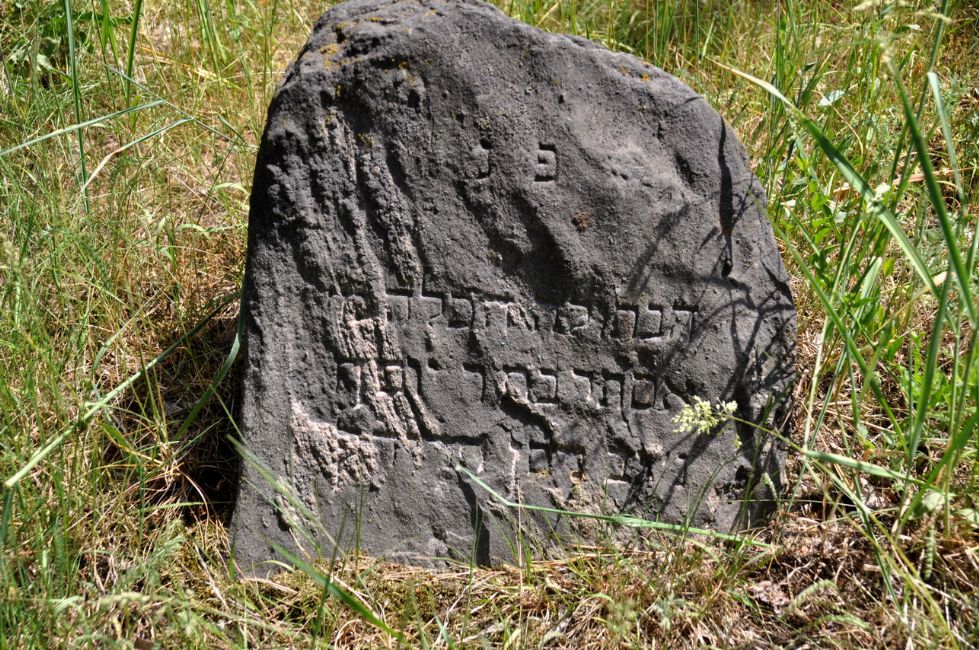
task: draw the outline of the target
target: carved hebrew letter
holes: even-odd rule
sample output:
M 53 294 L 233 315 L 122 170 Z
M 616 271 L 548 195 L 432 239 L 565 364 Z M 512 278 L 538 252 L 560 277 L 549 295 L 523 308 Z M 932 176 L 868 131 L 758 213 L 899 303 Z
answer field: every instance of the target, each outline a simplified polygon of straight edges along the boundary
M 507 306 L 507 327 L 521 329 L 531 331 L 536 329 L 536 320 L 533 314 L 528 310 L 518 303 L 509 303 Z
M 447 312 L 448 324 L 449 328 L 470 328 L 473 318 L 474 308 L 471 300 L 463 298 L 451 298 L 448 302 L 448 308 Z
M 337 382 L 338 402 L 345 407 L 350 407 L 360 403 L 361 385 L 361 375 L 362 369 L 360 365 L 353 363 L 343 363 L 338 366 L 337 371 Z
M 671 338 L 683 342 L 689 342 L 692 333 L 694 317 L 694 311 L 690 309 L 674 307 L 674 326 L 671 334 Z
M 514 369 L 506 372 L 505 388 L 506 392 L 515 400 L 520 401 L 525 401 L 528 396 L 527 374 L 525 370 L 519 369 Z
M 636 378 L 633 384 L 632 409 L 641 410 L 652 408 L 655 403 L 655 386 L 653 382 L 647 379 Z
M 613 336 L 621 340 L 627 340 L 633 338 L 637 316 L 635 308 L 617 309 L 614 317 Z
M 485 320 L 484 324 L 487 329 L 497 331 L 506 329 L 507 325 L 507 303 L 498 301 L 487 301 L 483 303 L 483 307 L 485 314 Z
M 555 145 L 541 143 L 537 155 L 537 159 L 535 169 L 535 181 L 540 183 L 556 181 L 558 172 L 558 165 L 556 149 Z
M 428 296 L 414 296 L 412 303 L 411 312 L 414 318 L 424 323 L 430 322 L 441 316 L 443 308 L 442 299 L 438 297 Z
M 400 366 L 387 366 L 385 369 L 385 391 L 394 393 L 402 391 L 404 387 L 404 369 Z
M 576 305 L 568 303 L 564 305 L 559 309 L 556 323 L 556 329 L 559 333 L 570 334 L 587 327 L 589 317 L 588 308 L 581 305 Z
M 530 401 L 538 403 L 551 403 L 555 402 L 557 395 L 557 377 L 553 372 L 541 370 L 533 373 L 531 377 L 531 381 L 529 391 Z
M 407 323 L 410 315 L 409 300 L 408 296 L 398 295 L 388 295 L 387 317 L 389 321 L 393 321 L 399 324 Z
M 657 338 L 662 336 L 662 318 L 663 314 L 662 310 L 651 305 L 647 308 L 640 308 L 635 330 L 636 337 L 642 339 L 648 339 Z
M 472 149 L 472 154 L 473 166 L 471 174 L 473 179 L 478 180 L 482 180 L 488 178 L 491 173 L 491 160 L 490 155 L 492 147 L 491 143 L 485 139 L 481 139 L 478 145 Z

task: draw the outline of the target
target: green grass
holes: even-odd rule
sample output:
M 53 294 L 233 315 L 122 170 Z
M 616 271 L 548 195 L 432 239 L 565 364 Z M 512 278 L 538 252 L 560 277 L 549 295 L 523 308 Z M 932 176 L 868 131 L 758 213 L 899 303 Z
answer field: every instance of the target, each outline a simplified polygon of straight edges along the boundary
M 769 198 L 769 213 L 791 275 L 799 312 L 799 375 L 789 490 L 772 523 L 746 544 L 646 530 L 646 551 L 597 546 L 560 561 L 535 561 L 522 568 L 468 569 L 439 573 L 382 564 L 365 557 L 338 558 L 266 581 L 237 580 L 228 564 L 227 522 L 237 463 L 229 442 L 238 379 L 234 344 L 249 192 L 255 152 L 274 84 L 325 6 L 307 1 L 18 0 L 0 5 L 0 475 L 0 647 L 77 645 L 215 647 L 311 645 L 444 647 L 767 646 L 781 645 L 966 647 L 979 644 L 979 503 L 979 377 L 976 344 L 976 193 L 979 181 L 979 10 L 970 2 L 664 1 L 501 1 L 501 8 L 527 23 L 580 34 L 654 62 L 701 92 L 739 132 Z

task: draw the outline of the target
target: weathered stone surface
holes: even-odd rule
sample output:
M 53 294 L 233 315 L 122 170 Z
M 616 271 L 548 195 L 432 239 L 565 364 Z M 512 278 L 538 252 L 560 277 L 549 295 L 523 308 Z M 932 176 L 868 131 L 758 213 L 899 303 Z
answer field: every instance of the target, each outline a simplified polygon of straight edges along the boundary
M 359 546 L 373 554 L 414 562 L 437 556 L 513 562 L 518 519 L 526 541 L 582 533 L 569 519 L 503 509 L 455 467 L 463 464 L 511 500 L 572 510 L 620 512 L 726 530 L 742 528 L 764 510 L 768 486 L 777 481 L 781 450 L 751 427 L 728 426 L 705 435 L 676 432 L 671 418 L 694 397 L 737 403 L 739 417 L 771 425 L 782 413 L 794 346 L 794 312 L 786 276 L 763 211 L 764 199 L 735 135 L 701 97 L 671 76 L 630 56 L 614 54 L 584 40 L 540 32 L 477 2 L 360 0 L 337 6 L 323 17 L 272 102 L 258 160 L 251 207 L 247 274 L 242 304 L 247 360 L 242 419 L 245 444 L 282 488 L 315 513 L 324 549 Z M 246 466 L 233 525 L 236 558 L 248 571 L 275 555 L 271 543 L 312 550 L 298 533 L 303 514 L 251 466 Z

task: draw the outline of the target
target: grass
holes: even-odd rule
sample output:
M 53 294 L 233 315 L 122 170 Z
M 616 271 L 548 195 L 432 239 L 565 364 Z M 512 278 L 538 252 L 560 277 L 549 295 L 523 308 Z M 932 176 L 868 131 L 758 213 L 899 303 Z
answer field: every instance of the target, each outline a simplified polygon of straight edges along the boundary
M 664 1 L 501 1 L 512 16 L 547 29 L 574 32 L 659 64 L 705 95 L 737 130 L 769 197 L 769 213 L 789 269 L 799 310 L 799 370 L 790 489 L 772 522 L 747 544 L 645 531 L 645 551 L 609 545 L 582 550 L 562 561 L 531 561 L 526 567 L 429 572 L 356 557 L 338 558 L 266 581 L 236 580 L 228 562 L 227 522 L 238 464 L 226 436 L 234 431 L 236 298 L 242 275 L 248 195 L 255 151 L 274 84 L 324 7 L 306 0 L 228 1 L 19 0 L 0 5 L 0 474 L 0 647 L 95 645 L 137 647 L 314 645 L 411 647 L 798 646 L 964 646 L 979 645 L 979 540 L 976 321 L 976 191 L 979 184 L 979 12 L 970 2 Z

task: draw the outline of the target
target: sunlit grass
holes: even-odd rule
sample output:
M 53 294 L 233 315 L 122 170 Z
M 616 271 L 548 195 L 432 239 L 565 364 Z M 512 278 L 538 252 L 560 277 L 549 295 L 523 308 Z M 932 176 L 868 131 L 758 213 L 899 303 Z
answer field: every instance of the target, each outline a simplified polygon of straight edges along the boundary
M 255 152 L 274 85 L 324 6 L 304 0 L 222 3 L 209 1 L 29 0 L 0 4 L 0 471 L 0 647 L 95 644 L 187 646 L 294 645 L 398 645 L 393 630 L 410 646 L 555 645 L 790 645 L 816 637 L 828 645 L 963 645 L 979 643 L 979 613 L 973 591 L 979 572 L 977 494 L 976 208 L 972 206 L 979 178 L 979 16 L 969 3 L 698 2 L 498 2 L 504 12 L 547 29 L 573 32 L 648 59 L 703 93 L 740 134 L 769 198 L 768 211 L 791 276 L 799 313 L 799 368 L 789 489 L 771 525 L 754 536 L 761 545 L 652 533 L 644 551 L 595 547 L 563 561 L 535 561 L 520 569 L 460 569 L 440 574 L 376 563 L 365 557 L 338 558 L 268 582 L 238 581 L 229 567 L 225 525 L 238 469 L 227 435 L 234 432 L 236 297 L 243 268 L 247 203 Z

